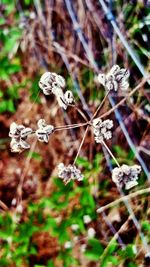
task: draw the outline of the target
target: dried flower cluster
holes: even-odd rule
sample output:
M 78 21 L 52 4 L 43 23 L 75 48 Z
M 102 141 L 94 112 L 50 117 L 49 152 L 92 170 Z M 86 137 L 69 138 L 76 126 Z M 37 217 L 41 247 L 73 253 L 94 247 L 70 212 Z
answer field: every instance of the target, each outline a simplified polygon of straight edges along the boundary
M 25 149 L 29 149 L 30 145 L 26 141 L 28 136 L 34 133 L 39 141 L 48 143 L 50 134 L 51 134 L 57 129 L 52 125 L 47 125 L 44 119 L 40 119 L 37 124 L 39 128 L 34 131 L 30 128 L 26 127 L 22 125 L 17 125 L 14 121 L 10 126 L 10 130 L 9 135 L 12 139 L 10 145 L 12 152 L 21 152 Z M 66 86 L 65 78 L 52 72 L 45 72 L 41 77 L 39 82 L 39 86 L 45 95 L 54 94 L 58 102 L 59 106 L 66 110 L 69 105 L 74 106 L 75 102 L 72 91 L 63 92 Z M 114 65 L 111 69 L 106 75 L 99 73 L 98 78 L 99 83 L 103 85 L 107 91 L 115 90 L 113 91 L 122 90 L 127 90 L 129 85 L 127 81 L 129 75 L 129 71 L 116 65 Z M 137 165 L 131 167 L 126 165 L 122 165 L 121 167 L 116 167 L 112 172 L 112 180 L 116 183 L 119 188 L 124 188 L 129 189 L 138 184 L 137 182 L 138 176 L 141 170 L 141 167 Z M 107 148 L 107 146 L 104 141 L 112 138 L 112 133 L 113 121 L 109 119 L 103 121 L 99 118 L 94 118 L 91 125 L 91 121 L 87 122 L 92 126 L 95 138 L 96 143 L 102 143 Z M 64 182 L 66 184 L 71 180 L 75 180 L 79 181 L 83 180 L 83 176 L 78 168 L 74 165 L 70 165 L 66 166 L 61 162 L 58 166 L 59 173 L 58 175 Z M 109 149 L 106 150 L 113 156 Z M 60 128 L 63 130 L 65 127 Z
M 52 125 L 47 125 L 44 119 L 40 119 L 37 124 L 39 128 L 39 129 L 35 131 L 37 132 L 35 132 L 37 137 L 39 141 L 48 143 L 49 139 L 49 135 L 53 132 L 54 128 L 54 126 Z
M 49 72 L 45 72 L 41 77 L 39 82 L 39 86 L 42 90 L 45 95 L 49 95 L 52 93 L 56 96 L 59 106 L 65 109 L 66 110 L 68 106 L 74 103 L 74 98 L 72 92 L 70 91 L 69 90 L 64 93 L 63 92 L 64 87 L 65 89 L 66 84 L 65 80 L 62 76 L 58 75 L 55 73 Z
M 10 129 L 9 136 L 11 137 L 11 141 L 10 145 L 12 153 L 13 152 L 21 152 L 25 149 L 29 149 L 30 147 L 30 146 L 26 141 L 27 137 L 32 133 L 32 129 L 30 128 L 26 128 L 26 127 L 22 125 L 18 125 L 14 122 L 10 125 Z
M 58 177 L 62 179 L 63 179 L 64 183 L 67 184 L 70 180 L 74 180 L 81 181 L 83 180 L 83 174 L 82 176 L 81 172 L 76 166 L 72 165 L 65 166 L 63 163 L 60 163 L 58 166 L 59 174 L 58 172 Z
M 94 119 L 93 122 L 94 134 L 96 143 L 103 143 L 101 142 L 105 140 L 104 139 L 108 140 L 108 139 L 112 138 L 112 132 L 110 130 L 113 126 L 113 121 L 108 119 L 103 121 L 101 119 L 97 118 L 98 119 Z
M 141 171 L 141 166 L 137 165 L 129 166 L 124 164 L 120 167 L 117 167 L 113 169 L 112 174 L 112 179 L 116 184 L 119 188 L 124 188 L 128 190 L 129 189 L 137 185 L 138 184 L 137 179 L 138 181 L 138 175 Z
M 10 130 L 9 135 L 11 138 L 10 146 L 12 152 L 21 152 L 26 149 L 29 149 L 31 145 L 26 142 L 28 136 L 34 133 L 34 131 L 30 128 L 23 125 L 17 125 L 14 121 L 10 126 Z M 39 129 L 35 131 L 36 137 L 37 135 L 38 140 L 42 142 L 46 142 L 46 144 L 49 140 L 49 135 L 53 132 L 54 128 L 54 126 L 46 124 L 45 120 L 41 119 L 37 122 Z
M 114 65 L 109 72 L 105 75 L 100 73 L 98 76 L 98 82 L 104 86 L 107 91 L 111 91 L 112 90 L 116 91 L 120 89 L 120 90 L 125 91 L 128 89 L 129 85 L 127 81 L 127 80 L 129 76 L 129 71 L 123 68 L 121 69 L 118 65 Z

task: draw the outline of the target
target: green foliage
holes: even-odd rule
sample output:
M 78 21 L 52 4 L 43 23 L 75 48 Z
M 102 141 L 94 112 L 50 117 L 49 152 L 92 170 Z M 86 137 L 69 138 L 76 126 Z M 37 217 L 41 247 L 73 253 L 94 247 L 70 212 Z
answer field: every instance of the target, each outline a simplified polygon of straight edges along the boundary
M 142 229 L 146 232 L 150 234 L 150 222 L 146 220 L 142 222 Z
M 113 147 L 114 151 L 115 151 L 115 155 L 119 163 L 121 164 L 125 163 L 123 164 L 132 165 L 133 163 L 134 157 L 135 157 L 134 153 L 131 149 L 128 151 L 123 150 L 120 146 L 117 145 Z M 113 159 L 112 161 L 114 163 L 115 163 Z
M 39 95 L 40 91 L 38 84 L 39 80 L 39 77 L 37 77 L 33 80 L 35 81 L 29 81 L 31 82 L 30 93 L 30 97 L 33 102 L 40 103 L 40 99 Z
M 23 262 L 28 263 L 31 255 L 36 255 L 38 252 L 35 246 L 32 242 L 32 238 L 35 233 L 43 232 L 49 232 L 54 237 L 56 237 L 61 248 L 57 257 L 63 261 L 63 266 L 69 267 L 73 264 L 78 266 L 78 260 L 74 258 L 72 248 L 68 249 L 64 249 L 64 244 L 72 239 L 68 231 L 73 224 L 78 224 L 79 228 L 74 233 L 75 237 L 81 234 L 87 235 L 87 230 L 83 221 L 83 216 L 88 213 L 92 219 L 96 219 L 96 207 L 94 198 L 91 193 L 91 189 L 86 178 L 80 187 L 71 182 L 65 186 L 62 180 L 53 177 L 53 183 L 55 188 L 50 197 L 41 198 L 39 202 L 33 203 L 34 202 L 29 203 L 26 216 L 28 219 L 19 223 L 17 222 L 21 216 L 13 214 L 0 215 L 0 238 L 2 242 L 3 253 L 0 262 L 1 266 L 7 266 L 10 264 L 15 262 L 17 267 L 22 265 Z M 94 238 L 88 241 L 88 249 L 85 255 L 91 259 L 98 259 L 103 251 L 103 248 L 98 239 Z M 74 200 L 79 199 L 78 205 L 73 207 L 64 218 L 59 221 L 57 219 L 61 212 L 67 211 L 66 208 L 69 207 L 69 202 Z M 79 160 L 79 162 L 85 166 L 85 177 L 87 172 L 92 171 L 92 164 L 89 168 L 88 160 Z M 97 164 L 101 159 L 100 155 L 97 155 L 94 160 L 95 164 L 93 171 L 97 169 Z M 35 153 L 30 156 L 40 161 L 39 155 Z M 51 260 L 47 263 L 47 267 L 54 266 L 53 262 Z M 55 217 L 49 214 L 55 210 Z
M 91 239 L 88 241 L 89 247 L 84 254 L 85 254 L 85 256 L 89 258 L 89 259 L 94 261 L 98 261 L 100 257 L 103 252 L 103 247 L 100 242 L 100 241 L 95 238 L 94 238 L 92 239 Z
M 125 259 L 134 259 L 137 252 L 136 249 L 135 245 L 131 244 L 128 244 L 125 248 L 119 251 L 120 256 Z
M 20 72 L 22 68 L 21 66 L 20 59 L 16 54 L 17 51 L 19 46 L 20 40 L 22 33 L 21 28 L 20 30 L 18 26 L 16 26 L 17 22 L 17 16 L 13 26 L 12 24 L 11 27 L 2 26 L 0 30 L 1 49 L 0 52 L 0 76 L 2 81 L 5 81 L 5 85 L 6 83 L 8 88 L 2 91 L 2 87 L 1 89 L 0 100 L 0 113 L 9 112 L 14 113 L 16 110 L 16 101 L 19 97 L 18 93 L 19 87 L 22 85 L 18 84 L 13 84 L 12 86 L 11 76 Z M 13 1 L 2 1 L 5 6 L 5 19 L 1 19 L 0 24 L 4 25 L 6 24 L 7 26 L 7 17 L 10 13 L 15 11 L 15 2 Z
M 26 222 L 19 224 L 17 222 L 17 216 L 19 220 L 19 216 L 14 214 L 13 218 L 8 214 L 4 214 L 6 215 L 0 215 L 0 238 L 2 242 L 3 253 L 1 256 L 0 262 L 1 266 L 8 266 L 8 264 L 15 263 L 17 267 L 18 267 L 22 264 L 23 260 L 28 261 L 29 255 L 31 255 L 36 254 L 36 250 L 33 244 L 31 244 L 31 238 L 33 234 L 33 233 L 37 232 L 38 228 L 33 223 L 33 217 L 29 218 L 30 219 Z
M 31 157 L 33 159 L 37 159 L 35 160 L 41 161 L 42 159 L 41 155 L 38 153 L 34 151 L 34 152 L 33 152 L 30 151 L 26 153 L 26 154 L 27 157 Z

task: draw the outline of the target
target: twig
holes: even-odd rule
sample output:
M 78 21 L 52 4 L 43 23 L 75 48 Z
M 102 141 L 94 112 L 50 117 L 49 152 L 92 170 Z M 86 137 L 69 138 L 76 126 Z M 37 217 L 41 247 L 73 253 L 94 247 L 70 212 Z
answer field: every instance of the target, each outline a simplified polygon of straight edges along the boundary
M 54 131 L 59 131 L 63 130 L 72 129 L 79 128 L 90 124 L 90 122 L 88 121 L 85 123 L 73 125 L 68 126 L 70 127 L 61 127 L 59 128 L 55 127 Z
M 98 107 L 94 114 L 92 118 L 93 120 L 95 118 L 99 111 L 102 107 L 106 100 L 109 93 L 109 90 L 107 93 Z
M 76 104 L 76 102 L 74 106 L 75 108 L 78 112 L 84 119 L 87 123 L 88 121 L 85 115 L 82 111 Z
M 88 122 L 84 123 L 79 123 L 75 124 L 63 125 L 57 126 L 53 129 L 55 130 L 68 129 L 69 128 L 73 129 L 74 127 L 77 128 L 75 127 L 80 127 L 84 126 L 88 124 Z
M 80 152 L 85 139 L 87 133 L 89 128 L 89 127 L 88 125 L 85 131 L 81 142 L 79 148 L 77 152 L 77 154 L 74 160 L 73 165 L 74 165 L 77 159 Z
M 8 209 L 8 208 L 5 203 L 0 200 L 0 206 L 3 210 L 7 211 Z
M 104 206 L 99 208 L 98 210 L 97 208 L 97 212 L 100 213 L 107 209 L 119 204 L 119 203 L 123 202 L 132 198 L 136 198 L 134 197 L 148 193 L 150 193 L 150 188 L 146 188 L 146 189 L 139 190 L 128 195 L 126 195 L 114 201 L 113 201 L 110 203 Z
M 104 145 L 104 146 L 110 155 L 114 160 L 116 163 L 119 168 L 120 166 L 120 164 L 119 163 L 113 154 L 108 147 L 104 141 L 102 141 L 102 145 Z

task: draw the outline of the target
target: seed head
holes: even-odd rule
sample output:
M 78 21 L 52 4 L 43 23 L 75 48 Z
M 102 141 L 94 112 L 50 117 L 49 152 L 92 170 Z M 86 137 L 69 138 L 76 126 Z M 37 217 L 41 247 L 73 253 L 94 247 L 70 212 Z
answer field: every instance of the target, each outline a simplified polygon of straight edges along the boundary
M 50 134 L 53 132 L 54 128 L 54 126 L 52 125 L 47 125 L 44 119 L 40 119 L 37 124 L 39 128 L 35 133 L 37 137 L 40 142 L 44 142 L 48 143 Z
M 65 92 L 64 98 L 65 96 L 65 100 L 67 104 L 67 105 L 72 104 L 73 104 L 74 100 L 74 97 L 72 91 L 68 90 Z
M 59 174 L 58 172 L 58 177 L 62 179 L 63 179 L 64 183 L 66 184 L 72 180 L 82 181 L 83 179 L 83 175 L 82 175 L 80 170 L 75 166 L 70 164 L 71 165 L 66 166 L 62 163 L 61 162 L 58 166 Z
M 111 69 L 106 75 L 101 73 L 98 75 L 98 79 L 99 83 L 103 85 L 106 89 L 107 91 L 111 91 L 112 90 L 116 91 L 120 89 L 120 90 L 125 91 L 128 89 L 129 85 L 127 81 L 127 80 L 129 77 L 129 71 L 123 68 L 121 69 L 118 65 L 114 65 Z
M 43 91 L 44 94 L 47 95 L 51 94 L 53 89 L 53 93 L 54 93 L 56 89 L 57 91 L 57 88 L 61 88 L 61 89 L 65 88 L 65 79 L 61 76 L 56 74 L 56 73 L 50 72 L 48 72 L 44 73 L 41 77 L 39 82 L 39 86 Z
M 141 166 L 137 165 L 129 166 L 124 164 L 120 167 L 117 167 L 113 169 L 112 174 L 112 179 L 116 184 L 119 188 L 121 188 L 125 187 L 127 190 L 137 185 L 138 184 L 137 179 L 138 181 L 138 175 L 141 171 Z
M 63 92 L 64 87 L 65 89 L 66 84 L 65 80 L 62 76 L 58 75 L 55 73 L 49 72 L 45 72 L 41 77 L 39 82 L 39 86 L 45 95 L 50 95 L 51 93 L 55 95 L 58 102 L 59 106 L 66 110 L 68 106 L 74 102 L 74 98 L 72 92 L 70 91 L 66 91 L 65 95 Z
M 32 133 L 32 129 L 24 126 L 22 125 L 18 125 L 14 122 L 10 125 L 10 129 L 9 136 L 11 137 L 10 148 L 11 146 L 11 151 L 14 152 L 21 152 L 25 149 L 29 149 L 30 147 L 30 146 L 26 141 L 27 137 Z
M 97 143 L 101 143 L 105 139 L 107 140 L 112 138 L 112 134 L 110 130 L 113 126 L 113 121 L 108 119 L 104 121 L 102 121 L 102 120 L 98 118 L 93 120 L 93 125 L 95 140 Z

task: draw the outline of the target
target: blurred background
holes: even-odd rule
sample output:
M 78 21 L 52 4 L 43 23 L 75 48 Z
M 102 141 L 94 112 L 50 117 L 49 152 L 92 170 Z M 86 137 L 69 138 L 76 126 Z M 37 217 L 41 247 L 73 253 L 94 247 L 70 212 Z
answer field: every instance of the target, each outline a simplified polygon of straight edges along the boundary
M 38 120 L 43 117 L 49 125 L 61 125 L 84 122 L 80 114 L 71 107 L 64 111 L 59 107 L 54 95 L 44 96 L 38 86 L 39 77 L 46 71 L 56 72 L 65 78 L 68 90 L 72 90 L 79 105 L 88 118 L 95 111 L 105 95 L 104 88 L 99 86 L 96 82 L 95 77 L 98 72 L 108 72 L 114 63 L 130 70 L 130 90 L 140 83 L 142 79 L 150 69 L 150 1 L 137 1 L 65 0 L 26 0 L 18 1 L 0 0 L 0 202 L 0 266 L 13 267 L 35 267 L 114 266 L 137 267 L 150 266 L 148 254 L 150 238 L 150 208 L 148 195 L 137 196 L 128 202 L 122 202 L 99 214 L 95 210 L 121 197 L 120 193 L 111 179 L 111 170 L 116 164 L 109 156 L 106 150 L 94 142 L 93 134 L 88 132 L 80 154 L 77 161 L 77 165 L 82 171 L 85 178 L 83 182 L 70 183 L 65 186 L 57 176 L 57 165 L 61 162 L 68 164 L 73 162 L 84 133 L 85 128 L 60 131 L 51 136 L 48 144 L 36 142 L 34 137 L 30 139 L 31 149 L 19 154 L 10 152 L 9 126 L 13 121 L 35 129 Z M 113 113 L 108 117 L 114 121 L 113 138 L 107 143 L 120 164 L 140 164 L 143 170 L 139 180 L 139 185 L 129 192 L 132 192 L 149 187 L 150 134 L 149 136 L 150 95 L 149 86 L 146 82 L 138 91 Z M 99 114 L 104 113 L 122 99 L 122 95 L 110 94 Z M 22 184 L 22 192 L 20 200 L 19 190 L 20 180 Z M 132 51 L 123 45 L 125 38 Z M 119 35 L 113 27 L 118 26 Z

